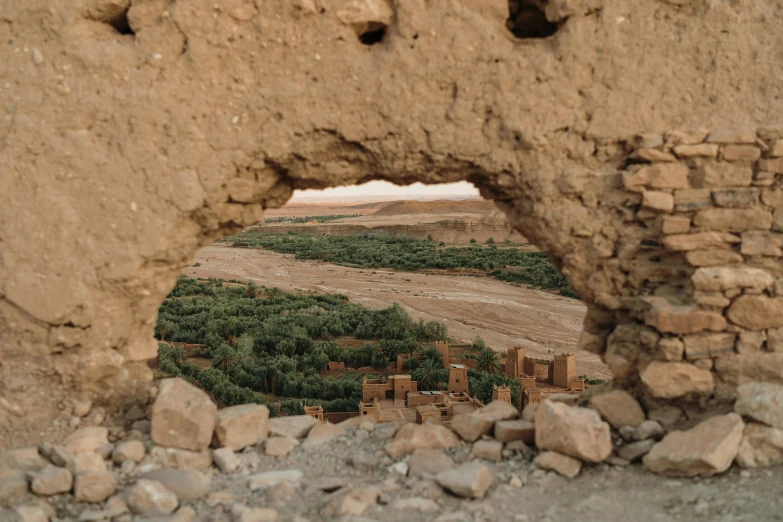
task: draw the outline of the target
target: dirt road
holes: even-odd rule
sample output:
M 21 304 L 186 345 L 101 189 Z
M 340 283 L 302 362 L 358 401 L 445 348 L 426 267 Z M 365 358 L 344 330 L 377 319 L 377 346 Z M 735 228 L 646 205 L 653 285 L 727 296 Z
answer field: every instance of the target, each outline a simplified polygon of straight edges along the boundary
M 353 302 L 372 308 L 384 308 L 398 301 L 415 319 L 436 320 L 447 324 L 450 336 L 468 342 L 480 336 L 494 349 L 502 351 L 513 345 L 523 345 L 532 356 L 551 357 L 549 350 L 560 352 L 574 351 L 586 309 L 581 302 L 532 289 L 518 287 L 489 278 L 479 277 L 423 274 L 387 270 L 353 269 L 319 262 L 297 261 L 291 256 L 263 250 L 235 248 L 219 245 L 213 245 L 199 250 L 195 260 L 201 266 L 185 268 L 184 273 L 190 276 L 248 280 L 258 284 L 290 291 L 294 290 L 344 294 Z M 608 370 L 596 355 L 585 352 L 576 352 L 577 373 L 603 378 L 610 376 Z

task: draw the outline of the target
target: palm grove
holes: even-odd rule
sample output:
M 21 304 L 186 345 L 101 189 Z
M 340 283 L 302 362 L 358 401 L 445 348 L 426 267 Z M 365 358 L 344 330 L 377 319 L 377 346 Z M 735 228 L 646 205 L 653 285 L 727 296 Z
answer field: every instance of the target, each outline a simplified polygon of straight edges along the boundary
M 370 310 L 350 302 L 342 295 L 294 294 L 235 281 L 189 279 L 182 276 L 161 306 L 155 333 L 160 341 L 160 372 L 182 377 L 208 391 L 219 401 L 227 405 L 256 402 L 269 405 L 272 412 L 301 413 L 304 405 L 322 404 L 325 411 L 357 411 L 361 395 L 361 382 L 365 375 L 375 377 L 402 353 L 416 355 L 409 359 L 408 370 L 423 390 L 444 388 L 448 381 L 448 372 L 433 345 L 434 341 L 447 339 L 447 328 L 443 323 L 415 321 L 398 305 L 381 310 Z M 483 402 L 490 401 L 493 385 L 505 384 L 511 387 L 513 400 L 518 405 L 519 385 L 500 372 L 500 356 L 477 338 L 467 356 L 477 359 L 477 369 L 469 371 L 470 390 Z M 210 359 L 208 367 L 200 369 L 181 347 L 171 347 L 170 342 L 206 345 L 203 349 L 189 355 Z M 349 370 L 336 377 L 320 375 L 330 361 L 344 362 Z M 343 347 L 339 341 L 346 338 L 365 340 L 359 347 Z

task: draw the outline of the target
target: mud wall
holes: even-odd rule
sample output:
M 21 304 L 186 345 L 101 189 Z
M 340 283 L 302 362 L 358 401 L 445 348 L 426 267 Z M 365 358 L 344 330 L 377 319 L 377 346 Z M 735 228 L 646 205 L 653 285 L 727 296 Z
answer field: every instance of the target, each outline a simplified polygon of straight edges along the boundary
M 719 312 L 718 295 L 709 304 L 691 288 L 696 267 L 661 234 L 650 197 L 641 209 L 640 187 L 655 193 L 687 189 L 644 183 L 625 188 L 622 173 L 633 173 L 635 162 L 653 162 L 669 153 L 654 136 L 679 128 L 720 129 L 774 123 L 783 108 L 778 7 L 772 0 L 729 2 L 714 0 L 550 0 L 545 9 L 549 37 L 510 21 L 506 0 L 271 0 L 72 0 L 65 2 L 1 0 L 0 5 L 0 151 L 0 430 L 45 421 L 68 410 L 63 397 L 77 392 L 109 401 L 134 399 L 151 377 L 142 361 L 154 354 L 153 327 L 159 304 L 198 247 L 260 221 L 265 208 L 281 206 L 296 188 L 318 188 L 384 179 L 398 183 L 471 181 L 506 210 L 512 225 L 553 257 L 592 309 L 586 344 L 602 349 L 605 332 L 614 330 L 606 360 L 627 361 L 626 382 L 632 387 L 659 340 L 643 350 L 620 335 L 613 325 L 652 325 L 645 314 L 651 297 L 693 307 L 710 327 L 698 332 L 663 332 L 666 338 L 709 331 L 735 333 Z M 750 251 L 739 231 L 714 232 L 728 245 L 708 245 L 740 255 L 739 266 L 757 265 L 776 278 L 779 257 Z M 777 298 L 726 294 L 731 310 L 757 301 L 761 310 L 776 306 Z M 778 360 L 776 352 L 722 355 L 740 368 L 761 355 Z M 767 188 L 751 208 L 767 214 L 772 207 Z M 688 235 L 707 228 L 706 219 L 691 216 Z M 720 377 L 722 364 L 693 363 Z M 754 172 L 770 172 L 754 161 Z M 678 276 L 664 282 L 661 272 Z

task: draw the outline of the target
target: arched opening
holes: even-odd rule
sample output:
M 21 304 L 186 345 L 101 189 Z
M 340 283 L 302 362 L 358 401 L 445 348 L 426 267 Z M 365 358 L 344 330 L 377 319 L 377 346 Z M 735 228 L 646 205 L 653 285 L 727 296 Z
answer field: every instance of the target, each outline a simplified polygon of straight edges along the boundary
M 545 38 L 554 34 L 565 21 L 557 22 L 552 22 L 546 18 L 545 11 L 547 3 L 546 0 L 509 0 L 509 17 L 507 21 L 507 26 L 510 32 L 519 39 L 538 38 Z
M 416 403 L 433 397 L 407 396 L 394 388 L 400 375 L 413 379 L 413 392 L 462 393 L 482 403 L 490 403 L 497 388 L 510 390 L 509 400 L 518 408 L 527 396 L 521 380 L 529 372 L 544 395 L 582 391 L 584 383 L 572 389 L 571 378 L 586 380 L 589 386 L 603 383 L 610 373 L 594 353 L 576 353 L 567 375 L 554 369 L 555 357 L 575 353 L 586 307 L 546 255 L 511 225 L 506 216 L 493 202 L 483 199 L 472 184 L 394 186 L 382 181 L 351 187 L 298 191 L 286 205 L 266 212 L 262 223 L 200 249 L 161 307 L 156 329 L 161 355 L 150 363 L 158 378 L 176 376 L 188 377 L 208 391 L 223 406 L 260 401 L 280 415 L 302 414 L 305 406 L 321 406 L 330 421 L 358 415 L 376 386 L 382 418 L 416 420 Z M 450 376 L 452 364 L 465 366 L 467 379 Z

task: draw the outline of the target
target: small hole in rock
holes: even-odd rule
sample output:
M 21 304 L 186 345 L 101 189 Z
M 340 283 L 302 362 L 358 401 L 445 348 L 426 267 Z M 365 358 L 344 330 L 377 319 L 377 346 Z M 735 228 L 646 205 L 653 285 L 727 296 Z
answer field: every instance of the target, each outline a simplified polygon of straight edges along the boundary
M 119 33 L 125 35 L 133 35 L 134 33 L 130 26 L 127 15 L 127 10 L 123 10 L 119 14 L 106 21 Z
M 552 35 L 557 31 L 564 21 L 559 23 L 553 23 L 547 20 L 544 11 L 546 4 L 546 0 L 509 0 L 509 17 L 507 21 L 507 27 L 517 38 L 545 38 Z
M 363 32 L 359 34 L 359 39 L 363 45 L 373 45 L 381 42 L 385 37 L 387 25 L 377 23 L 370 23 Z

